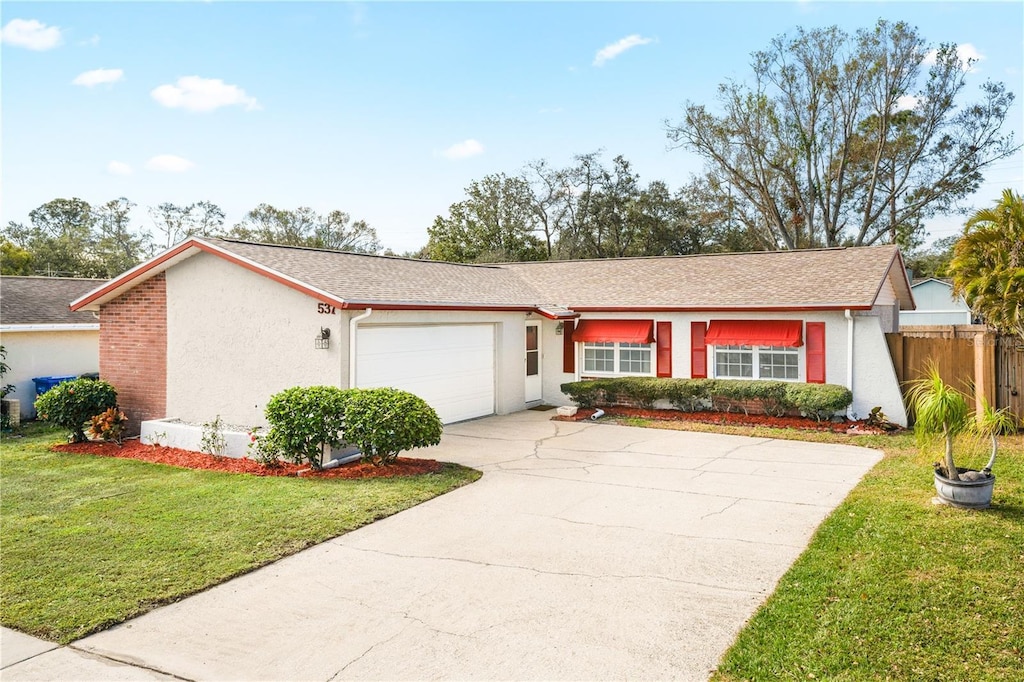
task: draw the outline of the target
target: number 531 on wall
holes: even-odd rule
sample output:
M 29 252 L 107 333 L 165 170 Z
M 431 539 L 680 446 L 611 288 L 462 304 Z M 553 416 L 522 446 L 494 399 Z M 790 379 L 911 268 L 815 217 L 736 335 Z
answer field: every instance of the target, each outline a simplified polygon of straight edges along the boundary
M 318 303 L 318 313 L 323 314 L 328 314 L 332 315 L 336 313 L 336 308 L 329 304 L 320 302 L 322 303 Z

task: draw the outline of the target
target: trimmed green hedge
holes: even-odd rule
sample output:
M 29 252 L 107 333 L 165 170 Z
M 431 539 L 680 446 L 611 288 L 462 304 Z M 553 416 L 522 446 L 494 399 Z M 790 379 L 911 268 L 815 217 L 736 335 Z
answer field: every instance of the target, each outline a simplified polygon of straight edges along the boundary
M 649 410 L 657 400 L 667 400 L 677 409 L 684 411 L 730 411 L 737 408 L 747 411 L 750 403 L 758 404 L 766 414 L 779 416 L 790 410 L 798 410 L 806 416 L 821 420 L 843 411 L 852 403 L 852 393 L 845 387 L 828 384 L 811 384 L 764 380 L 759 381 L 636 377 L 618 377 L 567 383 L 561 385 L 561 390 L 582 408 L 590 408 L 627 400 Z

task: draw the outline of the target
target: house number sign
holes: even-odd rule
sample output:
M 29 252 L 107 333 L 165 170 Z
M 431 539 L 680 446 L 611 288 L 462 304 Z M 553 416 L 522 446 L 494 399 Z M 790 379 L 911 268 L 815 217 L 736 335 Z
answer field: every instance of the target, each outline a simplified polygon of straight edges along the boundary
M 320 302 L 322 303 L 318 303 L 318 307 L 317 309 L 319 314 L 328 314 L 332 315 L 336 313 L 336 308 L 329 304 Z

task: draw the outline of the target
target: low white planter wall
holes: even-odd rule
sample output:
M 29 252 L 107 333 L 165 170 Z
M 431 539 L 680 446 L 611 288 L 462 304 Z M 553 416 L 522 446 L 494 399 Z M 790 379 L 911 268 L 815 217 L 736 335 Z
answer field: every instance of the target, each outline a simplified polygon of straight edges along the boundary
M 141 425 L 140 441 L 144 444 L 159 445 L 203 453 L 202 443 L 204 434 L 204 426 L 186 423 L 170 418 L 165 419 L 144 421 Z M 225 445 L 223 452 L 209 453 L 234 458 L 246 458 L 249 454 L 249 444 L 251 440 L 248 432 L 227 426 L 220 429 Z

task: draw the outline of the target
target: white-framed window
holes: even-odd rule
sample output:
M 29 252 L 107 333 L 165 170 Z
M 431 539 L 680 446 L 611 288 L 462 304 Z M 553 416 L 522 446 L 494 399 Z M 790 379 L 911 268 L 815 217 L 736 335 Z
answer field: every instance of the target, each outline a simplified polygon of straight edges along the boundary
M 616 342 L 583 342 L 583 369 L 584 373 L 635 375 L 652 375 L 652 344 Z
M 799 351 L 796 347 L 773 346 L 756 346 L 746 345 L 726 346 L 714 346 L 715 378 L 760 379 L 767 379 L 795 381 L 799 379 Z

